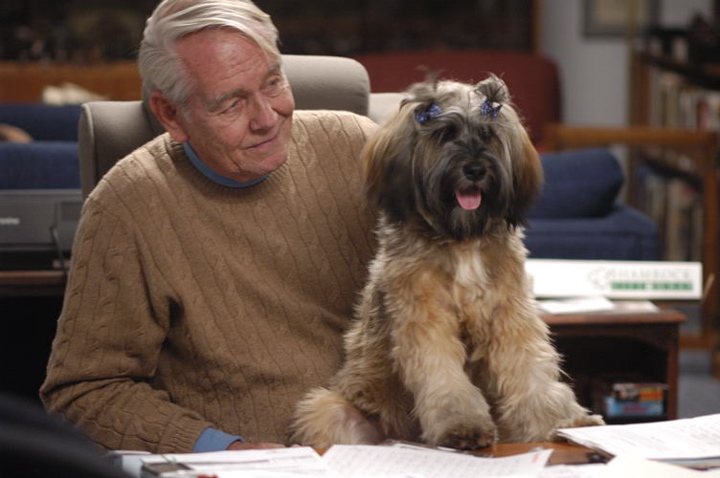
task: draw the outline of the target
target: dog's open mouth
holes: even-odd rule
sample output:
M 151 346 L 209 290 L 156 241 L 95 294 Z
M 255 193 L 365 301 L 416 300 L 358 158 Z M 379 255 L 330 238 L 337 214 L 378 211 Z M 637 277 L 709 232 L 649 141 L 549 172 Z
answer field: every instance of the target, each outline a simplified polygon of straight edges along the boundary
M 480 206 L 482 201 L 482 192 L 474 190 L 470 190 L 466 191 L 456 190 L 456 199 L 459 206 L 463 209 L 469 211 L 477 210 Z

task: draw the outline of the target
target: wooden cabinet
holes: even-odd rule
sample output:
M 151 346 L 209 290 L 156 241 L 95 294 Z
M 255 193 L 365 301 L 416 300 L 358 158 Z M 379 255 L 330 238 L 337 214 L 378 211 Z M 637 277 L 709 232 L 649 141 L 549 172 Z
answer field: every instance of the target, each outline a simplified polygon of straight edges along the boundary
M 136 64 L 133 60 L 92 65 L 52 64 L 45 64 L 30 62 L 0 62 L 0 102 L 23 103 L 41 102 L 44 87 L 49 86 L 59 87 L 67 83 L 76 85 L 109 100 L 137 100 L 141 99 L 142 84 Z
M 678 411 L 678 380 L 679 324 L 685 320 L 685 315 L 673 310 L 662 310 L 658 312 L 636 313 L 627 312 L 590 313 L 565 315 L 546 315 L 542 318 L 549 324 L 557 347 L 563 358 L 563 369 L 569 376 L 579 400 L 585 406 L 600 412 L 597 394 L 597 383 L 603 379 L 630 377 L 642 377 L 641 381 L 657 382 L 667 385 L 664 419 L 676 419 Z

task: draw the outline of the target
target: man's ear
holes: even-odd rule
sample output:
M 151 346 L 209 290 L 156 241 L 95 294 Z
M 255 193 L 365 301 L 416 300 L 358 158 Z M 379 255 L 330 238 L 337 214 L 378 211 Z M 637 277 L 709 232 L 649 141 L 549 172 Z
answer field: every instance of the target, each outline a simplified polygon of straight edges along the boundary
M 179 120 L 180 113 L 177 106 L 171 102 L 159 91 L 155 91 L 150 94 L 148 103 L 150 108 L 158 120 L 174 140 L 182 143 L 189 139 L 184 128 Z

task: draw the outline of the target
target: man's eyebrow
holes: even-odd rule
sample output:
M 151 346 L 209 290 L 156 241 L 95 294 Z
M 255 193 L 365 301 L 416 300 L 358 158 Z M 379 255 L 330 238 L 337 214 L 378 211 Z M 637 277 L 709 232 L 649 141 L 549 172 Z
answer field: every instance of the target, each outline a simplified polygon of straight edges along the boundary
M 210 111 L 216 111 L 222 108 L 222 105 L 231 98 L 248 96 L 251 92 L 246 88 L 240 87 L 220 94 L 215 97 L 208 100 L 207 102 L 207 106 Z M 282 72 L 282 66 L 280 62 L 277 62 L 270 67 L 262 81 L 264 82 L 269 78 Z
M 222 93 L 213 98 L 208 99 L 206 102 L 207 107 L 209 111 L 216 111 L 220 110 L 225 103 L 231 98 L 244 97 L 249 95 L 249 91 L 245 88 L 237 88 L 232 90 Z

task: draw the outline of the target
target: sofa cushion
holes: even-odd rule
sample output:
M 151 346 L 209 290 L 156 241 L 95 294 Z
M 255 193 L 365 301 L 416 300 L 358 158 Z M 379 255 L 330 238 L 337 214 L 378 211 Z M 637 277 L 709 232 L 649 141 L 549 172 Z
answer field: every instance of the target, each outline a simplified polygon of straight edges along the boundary
M 657 225 L 638 210 L 623 204 L 616 204 L 607 216 L 601 217 L 573 219 L 531 219 L 526 232 L 525 244 L 529 251 L 529 258 L 599 260 L 660 260 L 659 234 Z
M 528 213 L 528 218 L 587 218 L 604 216 L 612 209 L 624 180 L 623 172 L 617 160 L 608 150 L 598 148 L 556 153 L 545 153 L 541 155 L 545 177 L 544 187 L 538 200 Z
M 80 113 L 80 105 L 73 105 L 55 106 L 40 104 L 7 104 L 0 104 L 0 123 L 5 123 L 20 128 L 26 132 L 35 140 L 62 141 L 78 141 L 78 128 Z
M 80 180 L 78 154 L 78 143 L 70 141 L 36 141 L 31 143 L 0 143 L 0 189 L 73 189 L 80 188 Z

